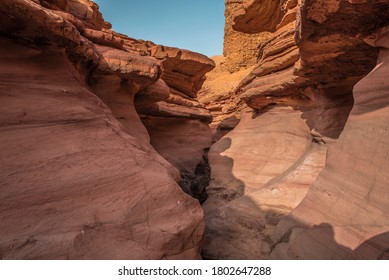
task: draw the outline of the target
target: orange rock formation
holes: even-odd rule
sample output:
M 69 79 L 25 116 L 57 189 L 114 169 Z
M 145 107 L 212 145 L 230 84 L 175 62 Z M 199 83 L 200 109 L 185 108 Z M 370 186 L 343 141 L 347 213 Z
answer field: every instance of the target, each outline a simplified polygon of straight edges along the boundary
M 389 145 L 382 139 L 387 131 L 382 118 L 385 114 L 387 86 L 384 80 L 386 35 L 379 29 L 388 25 L 389 1 L 346 1 L 292 0 L 270 1 L 248 0 L 234 3 L 233 9 L 228 11 L 233 20 L 226 18 L 226 27 L 232 25 L 236 37 L 245 38 L 252 44 L 252 38 L 259 38 L 255 66 L 243 68 L 251 72 L 238 85 L 234 94 L 253 109 L 244 111 L 239 125 L 213 145 L 209 154 L 212 180 L 208 189 L 209 197 L 204 206 L 206 214 L 206 240 L 204 256 L 217 259 L 332 259 L 355 258 L 367 259 L 384 258 L 389 247 L 387 210 L 384 205 L 389 199 L 384 169 L 389 167 L 385 157 Z M 219 89 L 216 84 L 206 81 L 206 92 L 216 93 Z M 238 43 L 226 35 L 225 50 Z M 382 53 L 377 67 L 369 74 L 374 67 L 380 48 Z M 231 103 L 237 109 L 224 117 L 239 113 L 236 101 Z M 223 79 L 227 80 L 234 75 L 226 73 Z M 221 114 L 211 111 L 217 118 Z M 325 153 L 329 146 L 328 159 Z M 229 54 L 223 53 L 227 61 Z M 238 66 L 245 63 L 233 62 Z M 215 75 L 212 71 L 207 76 Z
M 0 97 L 0 258 L 5 259 L 198 259 L 202 256 L 208 259 L 389 259 L 389 241 L 388 137 L 389 0 L 226 0 L 224 54 L 212 59 L 194 52 L 133 39 L 111 30 L 111 25 L 104 20 L 96 4 L 88 0 L 1 0 L 0 5 Z
M 86 0 L 56 1 L 6 0 L 0 3 L 1 62 L 0 73 L 1 122 L 0 219 L 0 258 L 8 259 L 199 259 L 204 227 L 202 210 L 199 203 L 181 190 L 178 185 L 180 175 L 168 153 L 165 157 L 170 163 L 154 150 L 150 142 L 157 141 L 140 120 L 157 117 L 162 126 L 169 126 L 170 116 L 175 118 L 174 126 L 184 126 L 191 122 L 198 122 L 199 133 L 205 133 L 211 115 L 196 100 L 196 94 L 204 79 L 204 74 L 215 66 L 213 61 L 199 54 L 132 39 L 109 30 L 110 24 L 104 21 L 95 3 Z M 195 155 L 187 171 L 194 173 L 196 165 L 203 160 L 202 155 Z M 210 145 L 198 143 L 202 150 Z M 192 155 L 192 149 L 181 151 Z M 165 141 L 176 141 L 176 136 Z

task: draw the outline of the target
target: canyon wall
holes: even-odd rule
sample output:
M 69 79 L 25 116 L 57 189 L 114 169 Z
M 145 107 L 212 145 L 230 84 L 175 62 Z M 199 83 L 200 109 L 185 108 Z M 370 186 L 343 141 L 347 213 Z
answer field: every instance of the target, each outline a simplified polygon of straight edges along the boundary
M 226 59 L 224 63 L 227 70 L 231 73 L 238 71 L 243 68 L 246 68 L 255 65 L 256 61 L 256 57 L 258 52 L 258 46 L 261 39 L 261 34 L 256 33 L 252 34 L 248 33 L 244 33 L 237 31 L 233 28 L 234 22 L 234 14 L 237 8 L 241 6 L 246 0 L 225 0 L 225 18 L 224 39 L 223 54 Z
M 388 195 L 388 106 L 389 0 L 226 0 L 224 55 L 210 59 L 201 54 L 131 38 L 113 31 L 96 4 L 88 0 L 3 0 L 0 5 L 0 96 L 2 107 L 0 114 L 0 258 L 5 259 L 198 259 L 202 256 L 207 259 L 388 259 L 389 242 Z
M 211 182 L 208 188 L 209 199 L 204 205 L 206 216 L 206 242 L 203 255 L 211 259 L 304 259 L 385 258 L 389 243 L 387 238 L 388 210 L 384 205 L 388 199 L 384 168 L 388 166 L 385 156 L 389 146 L 382 138 L 388 132 L 383 120 L 388 103 L 385 96 L 387 89 L 383 76 L 385 71 L 386 35 L 379 29 L 389 24 L 389 1 L 329 1 L 311 0 L 267 1 L 247 0 L 233 6 L 232 20 L 226 19 L 226 26 L 231 25 L 235 31 L 259 38 L 255 64 L 233 93 L 250 107 L 241 112 L 242 118 L 237 127 L 211 147 L 209 161 L 212 169 Z M 382 53 L 377 67 L 369 74 L 376 64 L 380 48 Z M 226 44 L 238 44 L 232 40 Z
M 295 259 L 389 259 L 389 233 L 388 206 L 389 191 L 388 186 L 389 178 L 386 171 L 389 167 L 388 152 L 389 142 L 387 141 L 388 127 L 387 123 L 389 98 L 388 75 L 389 29 L 387 27 L 377 32 L 375 39 L 371 42 L 373 46 L 381 49 L 377 65 L 372 72 L 356 84 L 354 91 L 355 104 L 344 130 L 338 142 L 329 149 L 325 168 L 313 185 L 304 200 L 288 217 L 281 221 L 277 229 L 277 234 L 280 241 L 272 253 L 271 258 Z
M 87 0 L 56 1 L 18 0 L 6 0 L 0 2 L 0 54 L 2 63 L 0 67 L 0 95 L 2 107 L 0 115 L 0 158 L 1 162 L 0 177 L 0 258 L 6 259 L 199 259 L 204 229 L 203 212 L 198 201 L 183 192 L 178 183 L 182 180 L 179 170 L 195 176 L 197 166 L 203 163 L 203 150 L 209 148 L 210 136 L 208 125 L 212 117 L 196 100 L 196 94 L 203 82 L 205 73 L 214 68 L 214 62 L 203 55 L 184 50 L 157 45 L 148 41 L 136 40 L 110 30 L 111 25 L 104 20 L 96 4 Z M 193 148 L 183 148 L 194 134 L 200 139 Z M 186 160 L 176 160 L 177 152 Z M 160 134 L 154 132 L 162 127 Z M 170 132 L 180 130 L 172 136 Z

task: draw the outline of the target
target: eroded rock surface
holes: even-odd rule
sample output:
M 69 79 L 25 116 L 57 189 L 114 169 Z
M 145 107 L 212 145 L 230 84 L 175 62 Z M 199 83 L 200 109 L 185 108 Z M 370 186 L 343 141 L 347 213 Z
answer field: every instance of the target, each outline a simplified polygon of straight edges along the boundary
M 233 28 L 234 22 L 234 14 L 237 8 L 244 3 L 244 0 L 226 0 L 225 3 L 226 8 L 225 11 L 225 18 L 224 41 L 223 54 L 226 58 L 225 61 L 225 65 L 228 72 L 232 73 L 245 68 L 255 65 L 256 61 L 256 56 L 258 52 L 258 45 L 262 37 L 257 34 L 249 34 L 237 31 Z
M 245 33 L 259 39 L 255 65 L 237 87 L 234 95 L 243 100 L 254 111 L 243 114 L 242 120 L 236 128 L 218 141 L 210 150 L 211 183 L 208 189 L 209 199 L 204 205 L 206 214 L 206 244 L 203 252 L 205 257 L 213 259 L 266 259 L 270 257 L 278 259 L 385 258 L 388 249 L 386 209 L 383 205 L 387 199 L 385 184 L 388 180 L 382 171 L 386 164 L 384 158 L 389 145 L 384 141 L 380 140 L 386 129 L 379 116 L 383 117 L 387 102 L 384 96 L 387 88 L 382 78 L 377 78 L 385 72 L 384 59 L 380 60 L 376 69 L 368 75 L 376 63 L 379 48 L 383 48 L 385 35 L 378 39 L 381 45 L 374 42 L 377 29 L 388 24 L 389 1 L 271 1 L 249 0 L 237 2 L 230 12 L 232 25 L 237 34 Z M 231 104 L 237 111 L 230 113 L 239 115 L 239 109 L 229 94 L 225 107 Z M 376 185 L 381 197 L 375 202 L 371 195 Z M 208 92 L 217 92 L 219 86 L 210 82 Z M 364 79 L 353 90 L 354 85 L 366 75 Z M 375 124 L 370 123 L 374 116 L 378 119 Z M 326 162 L 326 148 L 330 149 Z M 348 122 L 349 114 L 353 107 L 353 113 Z M 361 140 L 366 133 L 370 136 Z
M 223 56 L 212 57 L 216 64 L 215 69 L 206 74 L 206 80 L 198 94 L 198 98 L 205 108 L 209 110 L 212 115 L 211 129 L 218 132 L 215 134 L 214 141 L 220 138 L 235 127 L 239 121 L 240 117 L 240 111 L 247 107 L 246 105 L 235 93 L 236 88 L 244 77 L 249 73 L 251 68 L 243 68 L 240 70 L 233 73 L 229 72 L 225 63 L 227 59 Z M 220 124 L 223 122 L 231 124 L 229 125 Z
M 174 118 L 149 117 L 143 118 L 143 122 L 147 128 L 151 139 L 151 143 L 155 150 L 180 171 L 181 175 L 180 185 L 185 192 L 197 198 L 202 202 L 206 201 L 207 196 L 205 192 L 205 187 L 208 186 L 210 178 L 210 170 L 207 157 L 208 150 L 212 144 L 211 142 L 212 134 L 208 124 L 198 120 L 193 120 L 189 119 L 185 120 Z
M 389 166 L 387 132 L 388 86 L 387 82 L 389 1 L 313 0 L 226 0 L 224 55 L 212 60 L 200 54 L 130 38 L 112 31 L 93 2 L 86 0 L 3 0 L 0 4 L 0 98 L 3 105 L 0 115 L 0 190 L 0 257 L 4 259 L 197 259 L 201 250 L 207 259 L 387 259 L 389 244 L 387 170 Z M 203 212 L 198 201 L 185 194 L 182 189 L 204 203 L 206 225 L 205 244 Z
M 204 256 L 208 258 L 225 259 L 267 259 L 273 244 L 274 227 L 282 216 L 287 214 L 298 205 L 305 196 L 309 188 L 324 165 L 326 148 L 322 145 L 313 143 L 309 130 L 301 116 L 301 112 L 286 108 L 273 108 L 262 115 L 256 115 L 251 112 L 244 113 L 242 119 L 237 127 L 212 146 L 209 156 L 209 160 L 212 168 L 211 184 L 207 189 L 209 197 L 204 206 L 206 217 L 206 244 L 204 248 Z
M 142 123 L 137 106 L 138 102 L 142 105 L 142 117 L 159 116 L 177 119 L 172 129 L 190 121 L 199 123 L 198 128 L 205 132 L 212 115 L 198 103 L 195 97 L 204 79 L 204 74 L 214 67 L 213 61 L 199 54 L 174 48 L 158 46 L 151 42 L 133 39 L 110 30 L 110 24 L 104 21 L 95 3 L 86 0 L 56 1 L 5 0 L 0 3 L 1 64 L 0 71 L 1 104 L 5 104 L 0 113 L 1 131 L 0 144 L 1 174 L 0 257 L 6 259 L 198 259 L 204 229 L 203 212 L 198 201 L 185 194 L 178 185 L 181 176 L 176 168 L 155 151 L 150 142 L 150 135 Z M 199 159 L 193 158 L 193 164 L 204 159 L 199 154 Z M 167 127 L 168 123 L 162 118 L 160 124 Z M 172 136 L 168 141 L 177 141 Z M 196 172 L 196 164 L 191 172 Z
M 387 27 L 378 33 L 373 45 L 381 49 L 377 65 L 371 73 L 360 81 L 354 88 L 355 105 L 343 132 L 339 140 L 334 146 L 329 148 L 328 157 L 325 168 L 311 188 L 302 203 L 294 210 L 292 214 L 281 222 L 277 229 L 280 239 L 286 234 L 288 238 L 278 244 L 272 254 L 271 258 L 305 259 L 387 259 L 389 246 L 389 225 L 387 203 L 389 195 L 387 170 L 389 166 L 388 153 L 388 119 L 389 90 L 387 78 L 389 65 L 389 28 Z

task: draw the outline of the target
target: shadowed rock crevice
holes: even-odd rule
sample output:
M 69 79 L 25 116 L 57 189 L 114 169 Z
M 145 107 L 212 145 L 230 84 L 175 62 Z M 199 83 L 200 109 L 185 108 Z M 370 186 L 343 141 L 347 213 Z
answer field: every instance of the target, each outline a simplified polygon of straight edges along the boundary
M 211 180 L 211 168 L 208 159 L 208 155 L 209 149 L 205 149 L 203 157 L 203 162 L 199 163 L 196 167 L 194 174 L 186 172 L 181 172 L 181 179 L 179 184 L 184 191 L 200 201 L 201 205 L 207 200 L 208 196 L 206 189 L 208 187 Z
M 377 67 L 354 87 L 355 104 L 344 130 L 339 140 L 329 148 L 326 167 L 308 192 L 307 196 L 291 215 L 280 222 L 277 232 L 281 234 L 289 228 L 293 228 L 295 220 L 304 221 L 308 226 L 321 221 L 332 224 L 338 242 L 349 248 L 356 248 L 364 241 L 388 231 L 388 222 L 386 215 L 387 183 L 388 179 L 385 172 L 380 171 L 388 165 L 388 160 L 386 155 L 387 143 L 385 135 L 387 124 L 384 120 L 387 113 L 387 107 L 382 106 L 382 101 L 387 104 L 388 89 L 384 81 L 386 77 L 388 45 L 388 29 L 385 28 L 377 32 L 376 42 L 372 45 L 382 48 Z M 317 255 L 317 251 L 312 251 L 308 248 L 302 249 L 302 244 L 319 240 L 322 233 L 318 230 L 314 232 L 307 231 L 296 237 L 290 239 L 288 243 L 274 249 L 272 258 L 291 257 L 294 253 L 307 258 Z M 388 240 L 384 238 L 385 242 L 377 243 L 377 247 L 358 251 L 357 258 L 379 258 L 389 246 Z M 328 247 L 334 256 L 341 257 L 335 248 Z
M 213 59 L 190 51 L 134 39 L 110 30 L 111 25 L 104 20 L 96 4 L 88 0 L 1 0 L 0 5 L 0 148 L 0 257 L 4 259 L 198 259 L 202 256 L 207 259 L 387 259 L 389 254 L 388 117 L 389 1 L 313 0 L 226 0 L 224 54 Z
M 207 189 L 208 199 L 203 205 L 206 219 L 206 241 L 202 256 L 208 259 L 269 259 L 271 248 L 276 244 L 275 231 L 278 222 L 292 211 L 304 198 L 309 188 L 324 165 L 325 159 L 326 147 L 320 144 L 312 143 L 309 129 L 301 118 L 301 112 L 295 111 L 289 108 L 269 107 L 261 115 L 246 111 L 237 127 L 222 138 L 211 147 L 209 158 L 212 169 L 210 185 Z M 293 143 L 293 149 L 286 148 L 285 143 Z
M 203 82 L 203 75 L 214 67 L 213 61 L 200 54 L 133 39 L 109 30 L 110 25 L 103 20 L 96 4 L 87 0 L 61 1 L 43 1 L 15 0 L 8 0 L 0 2 L 0 53 L 2 62 L 0 72 L 0 97 L 3 107 L 0 114 L 1 130 L 1 180 L 0 255 L 6 259 L 199 259 L 204 228 L 203 212 L 198 201 L 183 192 L 177 183 L 181 179 L 178 170 L 155 151 L 150 142 L 150 136 L 135 108 L 135 96 L 144 93 L 143 104 L 147 107 L 142 113 L 149 113 L 147 105 L 157 104 L 156 111 L 164 116 L 160 125 L 168 127 L 163 121 L 176 117 L 176 123 L 196 127 L 206 135 L 211 115 L 192 97 Z M 184 87 L 174 87 L 174 82 L 180 83 Z M 193 160 L 195 173 L 198 162 Z M 208 144 L 201 147 L 201 160 L 203 150 Z M 170 69 L 175 71 L 166 76 Z
M 387 179 L 380 170 L 387 165 L 384 159 L 388 145 L 383 139 L 386 128 L 381 121 L 387 107 L 387 83 L 382 80 L 387 47 L 386 29 L 378 30 L 388 24 L 389 1 L 322 1 L 318 0 L 284 1 L 247 0 L 243 1 L 226 1 L 226 33 L 224 45 L 224 57 L 217 57 L 217 68 L 206 76 L 211 79 L 204 86 L 201 98 L 217 120 L 214 126 L 235 115 L 241 122 L 211 147 L 209 158 L 212 170 L 212 180 L 208 189 L 209 198 L 204 205 L 206 216 L 206 243 L 203 254 L 206 258 L 345 259 L 352 258 L 371 259 L 384 257 L 389 244 L 382 242 L 373 253 L 354 250 L 365 240 L 387 231 L 388 220 L 382 217 L 388 210 L 380 204 L 387 200 Z M 218 83 L 219 79 L 235 81 L 236 91 Z M 259 244 L 269 239 L 270 250 L 261 251 Z M 255 113 L 244 113 L 245 106 L 238 103 L 242 99 Z M 381 195 L 374 203 L 371 198 L 377 186 Z M 274 17 L 264 17 L 272 8 Z M 266 222 L 266 211 L 273 217 Z M 356 169 L 365 177 L 358 175 Z M 238 47 L 245 46 L 245 51 Z
M 207 196 L 204 188 L 208 185 L 210 176 L 210 167 L 208 163 L 208 151 L 211 146 L 212 133 L 207 123 L 198 120 L 194 120 L 178 118 L 168 118 L 148 116 L 143 116 L 142 120 L 150 136 L 151 144 L 158 153 L 170 163 L 177 168 L 181 176 L 179 183 L 183 190 L 187 193 L 200 200 L 200 202 L 204 202 Z

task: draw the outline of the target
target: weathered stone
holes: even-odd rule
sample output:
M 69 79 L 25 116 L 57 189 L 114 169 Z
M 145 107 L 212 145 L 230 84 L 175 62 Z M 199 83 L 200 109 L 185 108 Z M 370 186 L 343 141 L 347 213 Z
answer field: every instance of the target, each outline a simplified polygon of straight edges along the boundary
M 387 183 L 389 179 L 386 171 L 389 167 L 389 162 L 387 154 L 389 143 L 387 138 L 388 124 L 387 120 L 389 113 L 388 107 L 389 101 L 389 90 L 387 76 L 389 69 L 389 27 L 379 32 L 374 45 L 381 48 L 377 67 L 366 77 L 361 80 L 354 88 L 355 105 L 339 141 L 333 146 L 329 148 L 326 166 L 300 205 L 286 218 L 277 227 L 278 238 L 284 240 L 277 245 L 271 256 L 272 258 L 307 259 L 388 259 L 386 253 L 389 247 L 389 225 L 387 216 L 389 191 Z M 281 237 L 286 234 L 290 237 L 287 240 Z
M 110 30 L 110 24 L 104 21 L 95 2 L 84 0 L 55 1 L 5 0 L 0 3 L 0 34 L 13 39 L 1 39 L 0 98 L 7 108 L 1 109 L 0 118 L 2 132 L 0 158 L 4 165 L 0 172 L 3 179 L 1 183 L 0 257 L 7 259 L 198 259 L 204 230 L 203 213 L 198 201 L 183 193 L 177 183 L 182 181 L 179 171 L 152 148 L 149 133 L 142 123 L 134 104 L 134 99 L 150 106 L 166 101 L 170 102 L 161 110 L 166 116 L 160 123 L 169 131 L 169 120 L 177 114 L 176 124 L 171 127 L 174 132 L 178 124 L 199 123 L 199 130 L 206 128 L 211 116 L 195 99 L 182 92 L 177 96 L 161 77 L 165 61 L 167 71 L 178 71 L 177 79 L 193 76 L 183 90 L 195 96 L 203 81 L 204 74 L 214 67 L 212 60 L 193 52 L 166 47 L 168 55 L 163 60 L 151 57 L 151 49 L 156 45 L 151 42 L 133 39 Z M 192 158 L 193 175 L 203 160 L 202 156 Z M 207 148 L 210 144 L 203 142 L 197 146 Z
M 263 37 L 258 34 L 249 34 L 237 31 L 233 29 L 234 19 L 234 13 L 237 8 L 245 1 L 243 0 L 225 0 L 225 18 L 224 37 L 223 54 L 225 58 L 225 65 L 227 69 L 230 73 L 236 72 L 242 69 L 255 65 L 256 61 L 256 57 L 258 52 L 258 46 Z
M 273 32 L 280 23 L 286 11 L 282 8 L 286 0 L 248 0 L 243 2 L 240 6 L 238 6 L 234 13 L 234 22 L 233 29 L 241 31 L 245 33 L 257 33 L 267 31 Z
M 48 47 L 39 49 L 26 47 L 1 39 L 0 96 L 1 104 L 8 104 L 0 112 L 1 133 L 0 142 L 1 149 L 0 156 L 2 162 L 0 192 L 0 254 L 2 259 L 164 259 L 197 258 L 203 229 L 202 210 L 197 202 L 182 192 L 176 183 L 177 171 L 162 159 L 153 149 L 135 135 L 128 134 L 104 104 L 81 83 L 78 72 L 67 59 L 63 52 Z
M 133 54 L 123 51 L 103 46 L 96 45 L 96 51 L 99 55 L 100 59 L 99 63 L 98 70 L 105 74 L 109 74 L 118 76 L 124 80 L 130 81 L 137 89 L 135 92 L 139 92 L 139 89 L 144 88 L 158 80 L 161 74 L 161 69 L 159 64 L 153 59 Z
M 206 242 L 203 253 L 205 257 L 213 259 L 266 259 L 269 255 L 276 224 L 302 201 L 309 188 L 324 165 L 326 147 L 312 143 L 310 132 L 303 120 L 300 113 L 290 108 L 279 108 L 275 107 L 262 115 L 256 115 L 246 111 L 237 127 L 212 146 L 209 155 L 209 161 L 212 169 L 210 186 L 206 189 L 209 197 L 204 206 L 206 217 Z
M 257 63 L 240 83 L 235 92 L 255 113 L 245 115 L 237 127 L 214 144 L 210 151 L 211 183 L 208 189 L 209 198 L 204 205 L 206 216 L 206 243 L 203 254 L 208 258 L 237 259 L 333 259 L 380 259 L 387 258 L 388 234 L 385 203 L 387 199 L 385 184 L 385 154 L 389 144 L 381 139 L 386 130 L 383 119 L 387 105 L 387 86 L 383 78 L 385 59 L 380 60 L 374 71 L 368 74 L 376 62 L 378 47 L 382 48 L 382 58 L 386 55 L 386 34 L 374 35 L 376 29 L 389 24 L 389 1 L 323 1 L 319 0 L 287 1 L 234 1 L 236 12 L 232 11 L 235 31 L 258 37 Z M 232 114 L 239 115 L 239 108 L 234 106 L 233 95 L 225 94 L 223 103 L 205 95 L 204 100 L 212 100 L 208 107 L 214 115 L 223 106 L 235 108 Z M 216 92 L 223 87 L 214 83 L 203 92 Z M 353 85 L 367 75 L 354 89 L 355 107 L 353 96 Z M 273 11 L 274 17 L 266 17 L 267 11 Z M 234 53 L 223 53 L 226 59 Z M 330 147 L 327 163 L 325 152 Z M 230 74 L 222 79 L 233 79 Z

